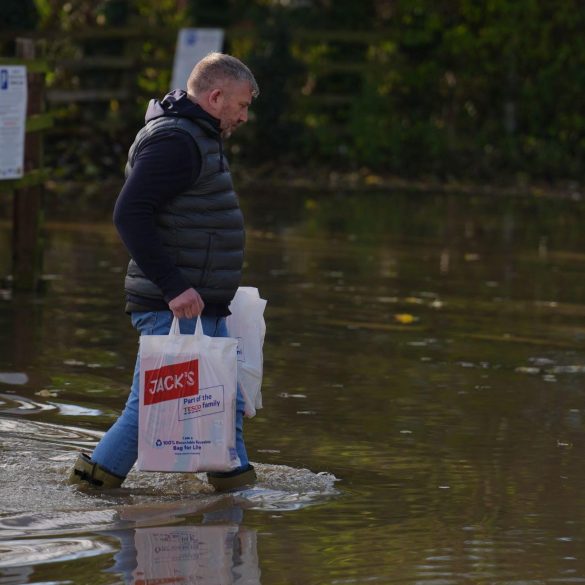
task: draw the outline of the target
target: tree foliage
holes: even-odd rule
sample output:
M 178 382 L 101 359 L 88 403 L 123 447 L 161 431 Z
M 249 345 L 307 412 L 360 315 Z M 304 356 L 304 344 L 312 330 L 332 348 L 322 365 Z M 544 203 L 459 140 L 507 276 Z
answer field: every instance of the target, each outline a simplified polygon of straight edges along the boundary
M 580 97 L 585 79 L 585 43 L 581 33 L 585 19 L 578 2 L 572 0 L 550 3 L 526 0 L 511 3 L 503 0 L 452 2 L 397 2 L 387 39 L 370 48 L 369 58 L 376 65 L 366 78 L 352 108 L 351 121 L 353 153 L 359 160 L 410 174 L 425 172 L 459 175 L 472 173 L 476 177 L 491 177 L 499 173 L 518 173 L 540 178 L 578 177 L 583 170 L 585 112 Z
M 323 165 L 353 170 L 362 168 L 405 176 L 459 177 L 490 181 L 501 176 L 524 179 L 580 179 L 585 169 L 585 111 L 582 98 L 585 74 L 585 14 L 579 0 L 515 0 L 367 0 L 358 3 L 353 0 L 105 0 L 71 0 L 65 3 L 52 0 L 4 1 L 0 13 L 4 30 L 36 27 L 54 33 L 48 56 L 139 55 L 143 64 L 121 75 L 111 71 L 75 72 L 59 69 L 48 80 L 55 86 L 82 87 L 90 81 L 104 88 L 124 84 L 132 88 L 133 98 L 124 103 L 117 101 L 87 106 L 81 123 L 115 121 L 119 130 L 114 150 L 123 153 L 141 120 L 146 102 L 167 90 L 172 58 L 177 29 L 183 26 L 219 26 L 227 29 L 227 50 L 244 59 L 256 73 L 262 92 L 254 106 L 252 123 L 234 139 L 232 150 L 255 164 L 286 162 L 296 166 Z M 120 26 L 155 32 L 125 42 L 120 39 L 69 41 L 67 35 L 81 28 L 103 29 Z M 115 154 L 108 168 L 120 167 L 123 154 Z M 55 41 L 55 31 L 63 34 Z

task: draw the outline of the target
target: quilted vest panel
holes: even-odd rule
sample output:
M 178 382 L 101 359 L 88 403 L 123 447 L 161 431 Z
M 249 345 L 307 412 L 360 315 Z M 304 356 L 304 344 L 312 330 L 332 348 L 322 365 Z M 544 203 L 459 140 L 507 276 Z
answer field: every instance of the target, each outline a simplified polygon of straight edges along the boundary
M 143 143 L 158 132 L 171 130 L 185 133 L 192 137 L 200 152 L 202 164 L 200 175 L 187 190 L 171 198 L 155 215 L 158 234 L 168 255 L 206 303 L 230 303 L 241 281 L 245 238 L 242 213 L 233 186 L 230 173 L 218 139 L 206 132 L 206 122 L 196 123 L 185 118 L 160 117 L 146 124 L 138 133 L 130 149 L 126 169 L 126 177 L 132 172 L 133 161 Z M 163 294 L 159 287 L 147 278 L 133 259 L 129 263 L 125 281 L 126 293 L 149 299 L 163 299 Z

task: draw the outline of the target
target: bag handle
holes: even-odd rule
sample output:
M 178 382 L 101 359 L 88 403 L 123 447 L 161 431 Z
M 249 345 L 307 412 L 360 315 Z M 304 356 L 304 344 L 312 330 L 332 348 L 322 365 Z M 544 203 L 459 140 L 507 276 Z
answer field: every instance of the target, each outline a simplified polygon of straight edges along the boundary
M 202 317 L 200 314 L 196 319 L 196 324 L 195 328 L 194 335 L 200 338 L 204 336 L 203 328 L 202 323 Z
M 169 335 L 180 335 L 179 319 L 178 318 L 174 316 L 173 319 L 169 333 Z
M 173 317 L 173 319 L 169 333 L 169 335 L 181 335 L 179 323 L 179 319 L 177 317 Z M 195 328 L 194 335 L 198 337 L 203 337 L 204 335 L 202 323 L 202 317 L 199 315 L 196 319 L 196 324 Z

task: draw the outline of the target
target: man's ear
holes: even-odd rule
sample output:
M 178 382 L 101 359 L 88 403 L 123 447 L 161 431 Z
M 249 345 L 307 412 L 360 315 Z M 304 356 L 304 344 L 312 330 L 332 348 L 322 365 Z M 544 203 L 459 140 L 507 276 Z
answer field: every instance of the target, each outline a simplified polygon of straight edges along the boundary
M 209 104 L 214 108 L 218 108 L 222 106 L 224 94 L 222 88 L 216 88 L 211 91 L 208 97 Z

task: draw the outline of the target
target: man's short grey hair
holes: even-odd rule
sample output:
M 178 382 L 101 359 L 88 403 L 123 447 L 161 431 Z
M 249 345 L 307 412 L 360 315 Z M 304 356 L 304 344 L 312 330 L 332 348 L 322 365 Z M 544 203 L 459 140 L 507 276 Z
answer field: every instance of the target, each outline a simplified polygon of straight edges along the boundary
M 230 55 L 217 52 L 212 52 L 197 63 L 190 75 L 187 83 L 188 93 L 196 97 L 202 93 L 214 88 L 217 83 L 226 80 L 230 80 L 238 82 L 249 82 L 253 98 L 259 96 L 259 88 L 254 76 L 248 67 L 238 59 Z

